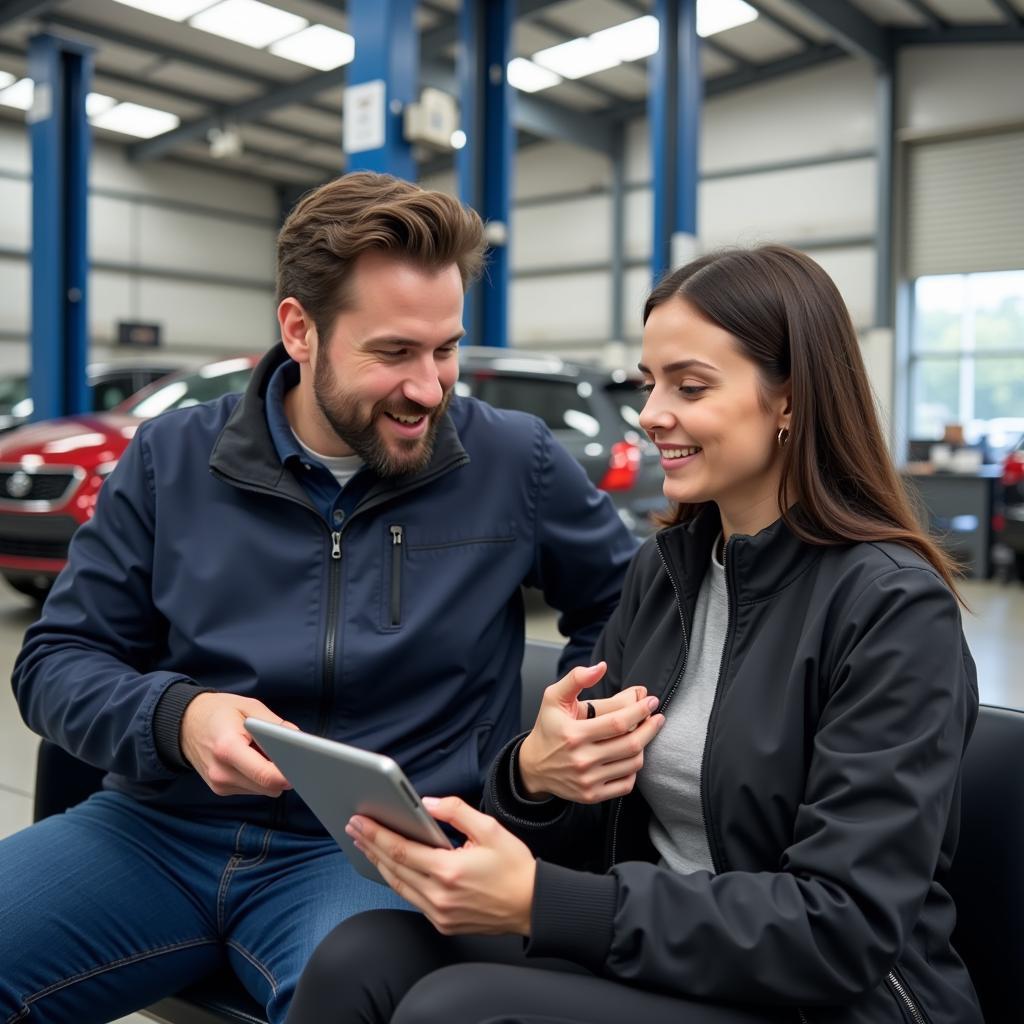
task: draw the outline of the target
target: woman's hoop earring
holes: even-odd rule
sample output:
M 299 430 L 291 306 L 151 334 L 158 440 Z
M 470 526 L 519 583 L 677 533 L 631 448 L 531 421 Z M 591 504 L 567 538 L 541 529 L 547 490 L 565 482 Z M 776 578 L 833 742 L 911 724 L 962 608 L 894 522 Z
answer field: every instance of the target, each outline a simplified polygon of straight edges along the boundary
M 784 427 L 779 429 L 777 436 L 777 444 L 780 449 L 785 448 L 788 442 L 790 433 L 788 429 Z

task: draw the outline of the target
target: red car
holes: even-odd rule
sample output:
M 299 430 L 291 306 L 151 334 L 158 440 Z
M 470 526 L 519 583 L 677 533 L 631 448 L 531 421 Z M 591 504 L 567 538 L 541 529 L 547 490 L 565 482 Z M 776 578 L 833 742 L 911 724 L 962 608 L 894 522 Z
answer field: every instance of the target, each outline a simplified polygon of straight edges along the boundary
M 17 590 L 41 603 L 66 561 L 69 542 L 76 529 L 92 516 L 100 487 L 131 440 L 141 420 L 166 412 L 244 390 L 259 355 L 225 359 L 160 380 L 108 413 L 68 417 L 25 426 L 0 436 L 0 574 Z

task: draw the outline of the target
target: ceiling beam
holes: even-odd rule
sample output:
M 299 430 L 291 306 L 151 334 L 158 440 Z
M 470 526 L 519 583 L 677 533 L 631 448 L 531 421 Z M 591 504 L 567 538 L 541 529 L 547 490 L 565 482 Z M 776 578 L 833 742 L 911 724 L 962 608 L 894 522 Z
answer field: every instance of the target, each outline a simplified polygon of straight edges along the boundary
M 46 13 L 53 6 L 54 0 L 0 0 L 0 29 L 19 20 L 36 17 Z
M 222 105 L 213 113 L 183 124 L 174 130 L 128 146 L 127 154 L 130 160 L 141 161 L 158 158 L 185 143 L 205 138 L 211 129 L 228 125 L 240 125 L 258 120 L 268 113 L 285 106 L 307 103 L 317 95 L 344 82 L 346 78 L 344 67 L 315 74 L 289 85 L 280 85 L 252 99 L 233 104 Z M 340 118 L 340 112 L 334 112 L 334 116 Z
M 926 0 L 903 0 L 904 3 L 911 7 L 919 14 L 923 17 L 928 28 L 935 30 L 941 30 L 947 27 L 948 23 L 935 12 L 926 2 Z
M 891 37 L 895 47 L 925 45 L 984 44 L 993 43 L 1024 43 L 1024 25 L 1013 26 L 1006 23 L 986 24 L 975 25 L 956 24 L 940 31 L 918 28 L 901 28 L 891 30 Z
M 1024 25 L 1024 16 L 1010 2 L 1010 0 L 992 0 L 993 3 L 1003 14 L 1006 20 L 1010 25 L 1018 27 Z
M 760 18 L 796 38 L 808 49 L 818 45 L 818 41 L 810 36 L 801 28 L 794 23 L 770 10 L 766 9 L 763 5 L 755 0 L 748 0 L 749 4 L 757 11 Z
M 830 33 L 837 42 L 852 55 L 868 58 L 878 65 L 889 66 L 892 58 L 892 46 L 886 30 L 866 15 L 849 0 L 788 0 L 797 8 Z

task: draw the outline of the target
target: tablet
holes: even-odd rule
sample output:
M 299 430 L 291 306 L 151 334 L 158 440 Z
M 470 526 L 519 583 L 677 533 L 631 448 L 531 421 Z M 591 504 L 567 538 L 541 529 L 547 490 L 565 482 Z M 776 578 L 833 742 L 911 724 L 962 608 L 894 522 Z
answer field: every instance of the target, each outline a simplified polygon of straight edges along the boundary
M 386 884 L 371 862 L 359 851 L 344 830 L 349 820 L 356 813 L 374 820 L 394 831 L 430 846 L 448 848 L 453 846 L 435 820 L 427 813 L 414 789 L 394 759 L 338 742 L 253 718 L 246 718 L 245 726 L 265 754 L 276 765 L 346 854 L 354 867 L 364 876 L 378 883 Z

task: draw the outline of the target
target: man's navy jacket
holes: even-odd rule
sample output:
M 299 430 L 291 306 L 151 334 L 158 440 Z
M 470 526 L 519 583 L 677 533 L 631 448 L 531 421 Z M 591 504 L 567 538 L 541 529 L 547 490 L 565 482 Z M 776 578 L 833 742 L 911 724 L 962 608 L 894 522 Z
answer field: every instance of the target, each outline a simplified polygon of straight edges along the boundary
M 538 587 L 561 614 L 560 629 L 570 638 L 561 666 L 585 663 L 618 598 L 626 566 L 636 547 L 610 503 L 538 419 L 456 396 L 442 422 L 431 462 L 420 474 L 375 482 L 340 528 L 327 523 L 273 447 L 264 407 L 268 378 L 285 356 L 278 346 L 262 360 L 246 392 L 145 421 L 100 494 L 95 515 L 77 534 L 39 622 L 29 629 L 12 678 L 27 725 L 82 759 L 108 771 L 105 786 L 180 814 L 228 817 L 302 831 L 322 829 L 298 798 L 218 797 L 180 759 L 178 731 L 191 686 L 255 697 L 300 728 L 394 756 L 422 793 L 476 798 L 489 763 L 518 727 L 524 614 L 520 585 Z

